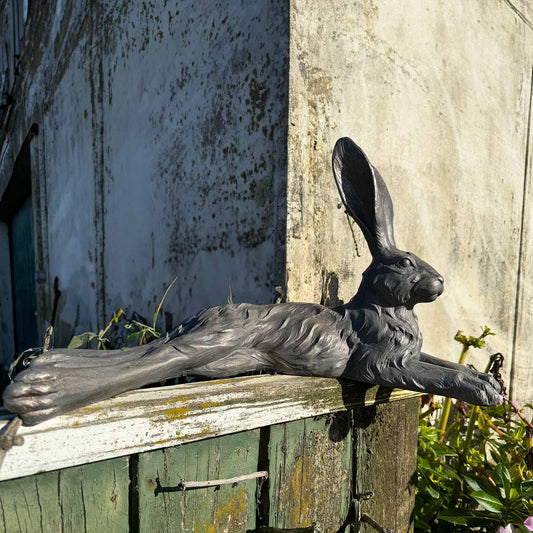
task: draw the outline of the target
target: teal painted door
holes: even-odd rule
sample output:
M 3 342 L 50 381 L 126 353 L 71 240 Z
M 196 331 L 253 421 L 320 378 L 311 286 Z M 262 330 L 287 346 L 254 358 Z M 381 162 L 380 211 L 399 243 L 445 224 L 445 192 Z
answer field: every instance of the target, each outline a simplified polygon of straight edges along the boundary
M 15 346 L 17 354 L 30 347 L 35 347 L 39 345 L 37 324 L 36 307 L 35 273 L 34 258 L 33 231 L 32 200 L 30 195 L 14 215 L 10 224 L 10 233 L 13 297 L 15 336 Z

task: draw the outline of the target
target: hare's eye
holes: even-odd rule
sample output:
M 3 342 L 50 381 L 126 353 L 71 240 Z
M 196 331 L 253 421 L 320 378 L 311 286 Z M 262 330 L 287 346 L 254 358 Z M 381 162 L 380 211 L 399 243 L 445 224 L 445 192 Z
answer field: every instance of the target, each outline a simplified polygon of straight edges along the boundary
M 398 265 L 405 268 L 408 267 L 413 267 L 413 264 L 410 259 L 406 258 L 404 258 L 399 261 Z

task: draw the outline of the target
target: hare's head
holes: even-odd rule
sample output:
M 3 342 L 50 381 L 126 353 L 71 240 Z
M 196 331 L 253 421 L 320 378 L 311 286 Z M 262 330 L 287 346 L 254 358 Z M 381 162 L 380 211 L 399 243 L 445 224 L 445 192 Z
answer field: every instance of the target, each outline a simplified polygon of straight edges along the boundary
M 371 264 L 364 274 L 356 299 L 382 306 L 391 307 L 403 306 L 411 308 L 417 303 L 434 301 L 443 291 L 443 278 L 428 264 L 413 254 L 396 248 L 393 231 L 393 208 L 390 195 L 382 178 L 377 170 L 371 165 L 363 151 L 348 137 L 337 140 L 333 154 L 333 171 L 341 198 L 349 215 L 357 222 L 363 232 L 373 258 Z

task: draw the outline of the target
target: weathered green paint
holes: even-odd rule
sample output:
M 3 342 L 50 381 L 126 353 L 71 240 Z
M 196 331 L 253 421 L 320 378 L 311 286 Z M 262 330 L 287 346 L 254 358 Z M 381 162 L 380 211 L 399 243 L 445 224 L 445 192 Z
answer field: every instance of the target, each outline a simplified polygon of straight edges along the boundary
M 222 479 L 256 472 L 258 468 L 259 430 L 253 430 L 212 439 L 208 439 L 176 447 L 139 454 L 137 475 L 138 495 L 138 509 L 134 514 L 135 526 L 142 532 L 173 532 L 216 533 L 220 531 L 237 532 L 255 528 L 257 487 L 258 481 L 254 479 L 239 483 L 235 486 L 227 485 L 183 491 L 178 488 L 181 478 L 186 481 L 196 481 Z
M 0 483 L 0 529 L 8 533 L 61 532 L 125 532 L 129 531 L 128 518 L 128 489 L 129 485 L 128 458 L 126 457 L 17 479 Z
M 122 458 L 25 477 L 0 483 L 0 532 L 93 532 L 191 532 L 210 533 L 255 531 L 257 526 L 285 529 L 318 527 L 321 532 L 344 532 L 353 520 L 350 511 L 351 494 L 375 493 L 371 499 L 362 503 L 363 511 L 383 525 L 400 533 L 412 532 L 411 515 L 414 503 L 414 483 L 418 413 L 418 398 L 398 402 L 357 408 L 312 418 L 307 418 L 254 430 L 211 438 Z M 259 471 L 268 470 L 270 478 L 260 493 L 257 479 L 217 487 L 180 490 L 180 480 L 197 481 L 225 479 Z M 174 410 L 171 414 L 180 422 L 181 413 Z M 361 532 L 369 533 L 373 531 L 362 524 Z
M 414 499 L 416 467 L 416 456 L 419 400 L 415 398 L 393 403 L 363 408 L 354 412 L 354 483 L 357 495 L 373 491 L 374 495 L 370 500 L 361 503 L 362 510 L 383 526 L 394 530 L 398 533 L 407 533 L 413 531 L 412 514 Z M 376 533 L 371 527 L 363 524 L 361 528 L 361 533 Z
M 268 525 L 280 528 L 308 527 L 315 523 L 322 532 L 338 531 L 345 521 L 349 510 L 351 478 L 352 441 L 351 418 L 350 412 L 342 412 L 331 415 L 276 425 L 271 428 L 269 448 L 269 503 L 270 509 Z

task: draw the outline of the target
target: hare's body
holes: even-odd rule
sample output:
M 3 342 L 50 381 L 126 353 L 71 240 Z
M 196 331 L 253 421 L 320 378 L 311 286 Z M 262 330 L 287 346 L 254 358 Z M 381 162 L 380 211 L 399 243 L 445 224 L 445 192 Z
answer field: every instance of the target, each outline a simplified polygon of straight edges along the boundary
M 500 386 L 493 378 L 462 366 L 421 353 L 422 339 L 413 307 L 418 303 L 434 301 L 443 292 L 443 279 L 432 267 L 414 255 L 396 248 L 392 228 L 392 202 L 381 176 L 370 164 L 360 149 L 350 139 L 341 139 L 335 147 L 333 165 L 339 191 L 348 212 L 361 227 L 374 258 L 365 272 L 357 294 L 347 305 L 334 309 L 308 303 L 289 303 L 258 306 L 250 304 L 229 305 L 207 309 L 186 321 L 164 338 L 137 348 L 104 352 L 89 350 L 50 350 L 32 362 L 30 368 L 19 374 L 4 393 L 5 406 L 21 415 L 25 423 L 32 424 L 95 401 L 148 384 L 183 375 L 222 377 L 253 371 L 267 371 L 300 375 L 339 378 L 450 396 L 478 404 L 494 404 L 500 400 Z

